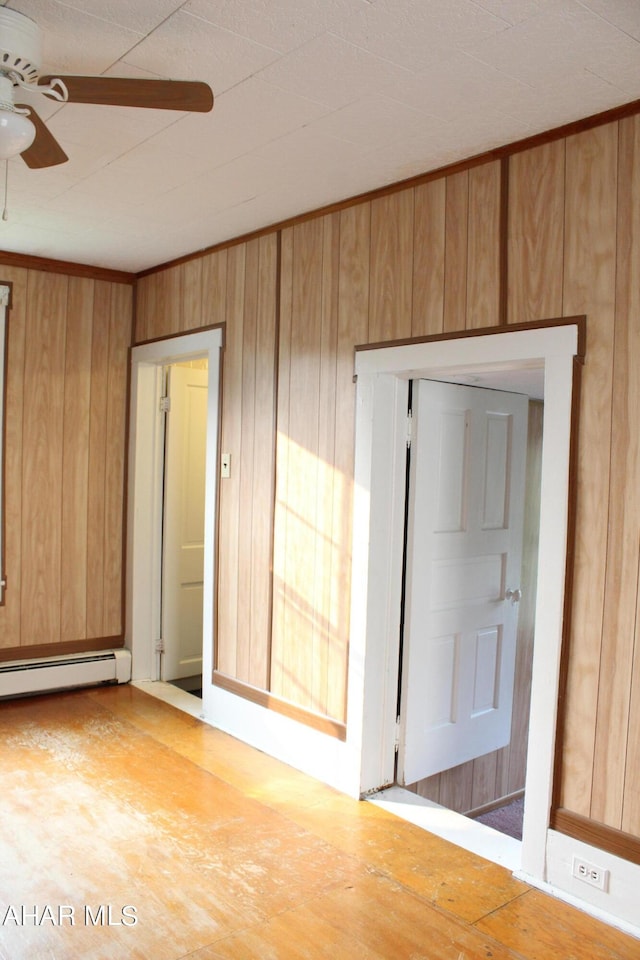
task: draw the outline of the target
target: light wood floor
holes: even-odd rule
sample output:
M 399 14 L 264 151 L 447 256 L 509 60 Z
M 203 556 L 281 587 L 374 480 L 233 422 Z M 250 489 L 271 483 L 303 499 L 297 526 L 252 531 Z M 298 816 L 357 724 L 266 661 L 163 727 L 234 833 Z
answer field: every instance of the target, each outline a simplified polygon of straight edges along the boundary
M 0 856 L 0 953 L 1 960 L 131 960 L 158 960 L 234 958 L 241 960 L 380 960 L 488 960 L 639 960 L 640 943 L 515 880 L 507 871 L 459 849 L 371 805 L 354 801 L 129 686 L 6 702 L 0 705 L 0 765 L 2 770 Z

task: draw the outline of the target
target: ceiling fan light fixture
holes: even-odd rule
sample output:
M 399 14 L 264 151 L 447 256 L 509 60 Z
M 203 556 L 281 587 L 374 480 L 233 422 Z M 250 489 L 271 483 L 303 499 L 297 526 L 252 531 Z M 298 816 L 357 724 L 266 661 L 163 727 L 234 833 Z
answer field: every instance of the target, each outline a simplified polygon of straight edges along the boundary
M 8 160 L 20 154 L 31 146 L 35 138 L 36 132 L 34 124 L 25 115 L 6 109 L 0 109 L 0 160 Z

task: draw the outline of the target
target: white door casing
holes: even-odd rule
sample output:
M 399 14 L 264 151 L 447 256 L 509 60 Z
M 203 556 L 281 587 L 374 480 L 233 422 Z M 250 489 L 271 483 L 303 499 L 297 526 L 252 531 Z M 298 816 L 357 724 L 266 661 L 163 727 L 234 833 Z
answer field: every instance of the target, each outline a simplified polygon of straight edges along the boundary
M 214 689 L 212 684 L 215 611 L 215 532 L 216 526 L 220 364 L 222 331 L 220 327 L 146 343 L 132 348 L 131 405 L 129 449 L 129 495 L 128 500 L 126 637 L 132 651 L 132 677 L 134 681 L 157 680 L 157 643 L 160 633 L 161 579 L 161 545 L 163 466 L 163 425 L 159 407 L 162 385 L 162 367 L 176 362 L 206 357 L 208 362 L 207 424 L 205 486 L 203 633 L 203 684 L 202 715 L 207 720 L 214 712 Z
M 398 781 L 409 784 L 506 746 L 510 739 L 521 563 L 528 397 L 501 391 L 418 379 L 414 384 L 407 555 L 407 575 Z
M 166 394 L 170 403 L 166 415 L 162 596 L 162 679 L 166 681 L 194 676 L 202 673 L 203 602 L 204 530 L 207 398 L 208 371 L 199 367 L 173 365 L 168 368 Z

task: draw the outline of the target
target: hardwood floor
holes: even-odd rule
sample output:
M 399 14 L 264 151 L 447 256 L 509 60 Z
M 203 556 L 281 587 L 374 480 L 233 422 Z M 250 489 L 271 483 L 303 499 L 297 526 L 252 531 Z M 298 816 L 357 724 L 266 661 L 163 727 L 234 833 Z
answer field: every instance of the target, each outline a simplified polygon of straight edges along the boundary
M 0 767 L 2 771 L 0 861 L 0 960 L 179 960 L 236 960 L 312 960 L 364 958 L 383 960 L 638 960 L 640 942 L 520 883 L 502 868 L 469 854 L 371 805 L 354 801 L 132 687 L 124 686 L 6 702 L 0 704 Z

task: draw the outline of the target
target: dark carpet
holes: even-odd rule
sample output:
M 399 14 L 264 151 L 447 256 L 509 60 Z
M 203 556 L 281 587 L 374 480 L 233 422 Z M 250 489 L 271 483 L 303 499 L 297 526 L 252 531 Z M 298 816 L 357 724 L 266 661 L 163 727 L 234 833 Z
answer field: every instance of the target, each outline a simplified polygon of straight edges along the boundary
M 523 820 L 524 798 L 520 798 L 509 803 L 504 806 L 481 815 L 476 818 L 478 822 L 480 822 L 502 833 L 518 840 L 522 840 L 522 826 Z

